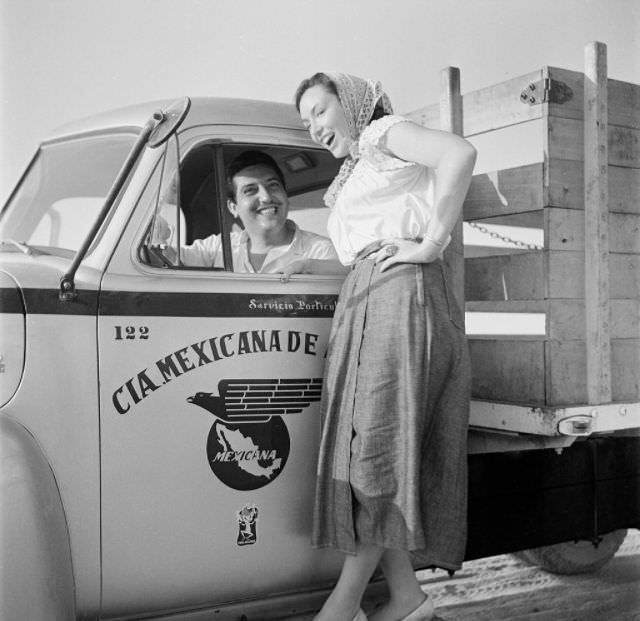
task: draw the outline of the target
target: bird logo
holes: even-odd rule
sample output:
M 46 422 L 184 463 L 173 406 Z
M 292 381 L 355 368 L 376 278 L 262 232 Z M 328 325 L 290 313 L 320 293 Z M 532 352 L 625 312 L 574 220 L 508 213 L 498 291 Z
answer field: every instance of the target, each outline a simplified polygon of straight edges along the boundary
M 223 379 L 218 382 L 218 397 L 212 393 L 199 392 L 187 398 L 188 402 L 204 408 L 225 424 L 241 424 L 267 422 L 274 416 L 299 413 L 313 402 L 321 400 L 322 378 L 311 379 Z
M 260 488 L 274 480 L 283 470 L 289 455 L 290 445 L 289 433 L 282 416 L 299 413 L 321 398 L 322 378 L 297 379 L 223 379 L 218 382 L 218 394 L 199 392 L 187 398 L 188 402 L 203 408 L 215 417 L 207 442 L 207 451 L 209 466 L 219 480 L 231 488 L 239 490 L 252 490 Z

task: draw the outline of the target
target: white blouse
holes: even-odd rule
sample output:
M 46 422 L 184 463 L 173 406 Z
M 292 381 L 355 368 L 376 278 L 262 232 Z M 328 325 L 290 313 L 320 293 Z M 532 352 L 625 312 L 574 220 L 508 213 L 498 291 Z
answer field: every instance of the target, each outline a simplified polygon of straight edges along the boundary
M 343 265 L 351 265 L 360 251 L 372 242 L 388 238 L 420 238 L 425 235 L 434 208 L 435 172 L 421 165 L 391 156 L 385 145 L 385 136 L 389 128 L 398 123 L 411 120 L 395 115 L 388 115 L 370 123 L 361 133 L 359 141 L 360 157 L 352 172 L 339 193 L 329 216 L 327 229 Z

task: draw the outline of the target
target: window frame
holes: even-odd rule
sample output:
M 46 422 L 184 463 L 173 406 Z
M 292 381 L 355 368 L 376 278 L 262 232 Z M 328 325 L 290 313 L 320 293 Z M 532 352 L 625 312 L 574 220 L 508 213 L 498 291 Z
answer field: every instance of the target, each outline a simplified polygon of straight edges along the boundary
M 225 172 L 225 148 L 229 146 L 241 146 L 247 149 L 278 148 L 320 153 L 327 157 L 332 157 L 324 150 L 311 141 L 306 132 L 288 129 L 265 128 L 266 132 L 255 132 L 264 128 L 243 126 L 212 127 L 211 132 L 204 136 L 203 127 L 189 128 L 178 134 L 178 170 L 180 175 L 187 158 L 197 149 L 206 146 L 211 146 L 213 158 L 213 171 L 216 188 L 217 204 L 215 208 L 220 230 L 223 259 L 223 267 L 202 267 L 183 264 L 159 267 L 165 272 L 177 273 L 209 273 L 215 275 L 229 273 L 245 277 L 273 277 L 278 275 L 268 274 L 234 271 L 231 246 L 231 228 L 228 224 L 230 216 L 227 207 Z M 156 205 L 154 205 L 146 231 L 140 240 L 138 258 L 144 256 L 140 252 L 145 244 L 156 213 Z M 186 220 L 185 208 L 179 198 L 177 207 Z M 333 176 L 324 183 L 318 183 L 315 190 L 328 186 Z M 145 267 L 156 267 L 141 260 Z M 325 275 L 304 275 L 325 278 Z M 336 161 L 336 173 L 340 164 Z

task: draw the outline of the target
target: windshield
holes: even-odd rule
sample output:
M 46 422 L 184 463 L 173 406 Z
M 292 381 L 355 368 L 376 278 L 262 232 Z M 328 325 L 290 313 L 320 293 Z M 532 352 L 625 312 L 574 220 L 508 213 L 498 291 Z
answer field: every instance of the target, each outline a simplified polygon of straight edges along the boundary
M 3 211 L 0 221 L 0 240 L 12 240 L 49 252 L 74 252 L 78 250 L 96 218 L 113 183 L 135 140 L 135 134 L 112 134 L 74 139 L 42 146 L 23 180 Z

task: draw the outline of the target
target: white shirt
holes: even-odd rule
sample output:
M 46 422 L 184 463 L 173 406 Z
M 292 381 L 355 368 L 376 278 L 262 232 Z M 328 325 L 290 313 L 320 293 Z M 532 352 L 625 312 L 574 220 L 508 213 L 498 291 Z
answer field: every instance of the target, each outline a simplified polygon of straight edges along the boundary
M 248 243 L 249 237 L 245 231 L 231 233 L 230 238 L 234 272 L 263 273 L 276 273 L 280 272 L 294 261 L 305 258 L 325 260 L 329 259 L 336 260 L 337 256 L 332 244 L 328 238 L 300 229 L 292 220 L 287 220 L 287 226 L 294 226 L 294 237 L 289 245 L 277 247 L 269 250 L 260 269 L 256 272 L 249 259 Z M 188 266 L 199 267 L 223 267 L 223 256 L 221 235 L 212 235 L 202 240 L 197 240 L 189 246 L 183 246 L 180 250 L 180 256 L 183 263 Z
M 328 220 L 328 231 L 336 249 L 340 260 L 345 265 L 351 265 L 361 250 L 375 241 L 388 238 L 420 238 L 425 235 L 433 212 L 435 183 L 434 171 L 414 162 L 408 162 L 392 156 L 384 146 L 384 137 L 389 128 L 398 123 L 410 120 L 394 115 L 388 115 L 370 123 L 361 133 L 359 141 L 360 157 L 352 172 L 339 193 Z

